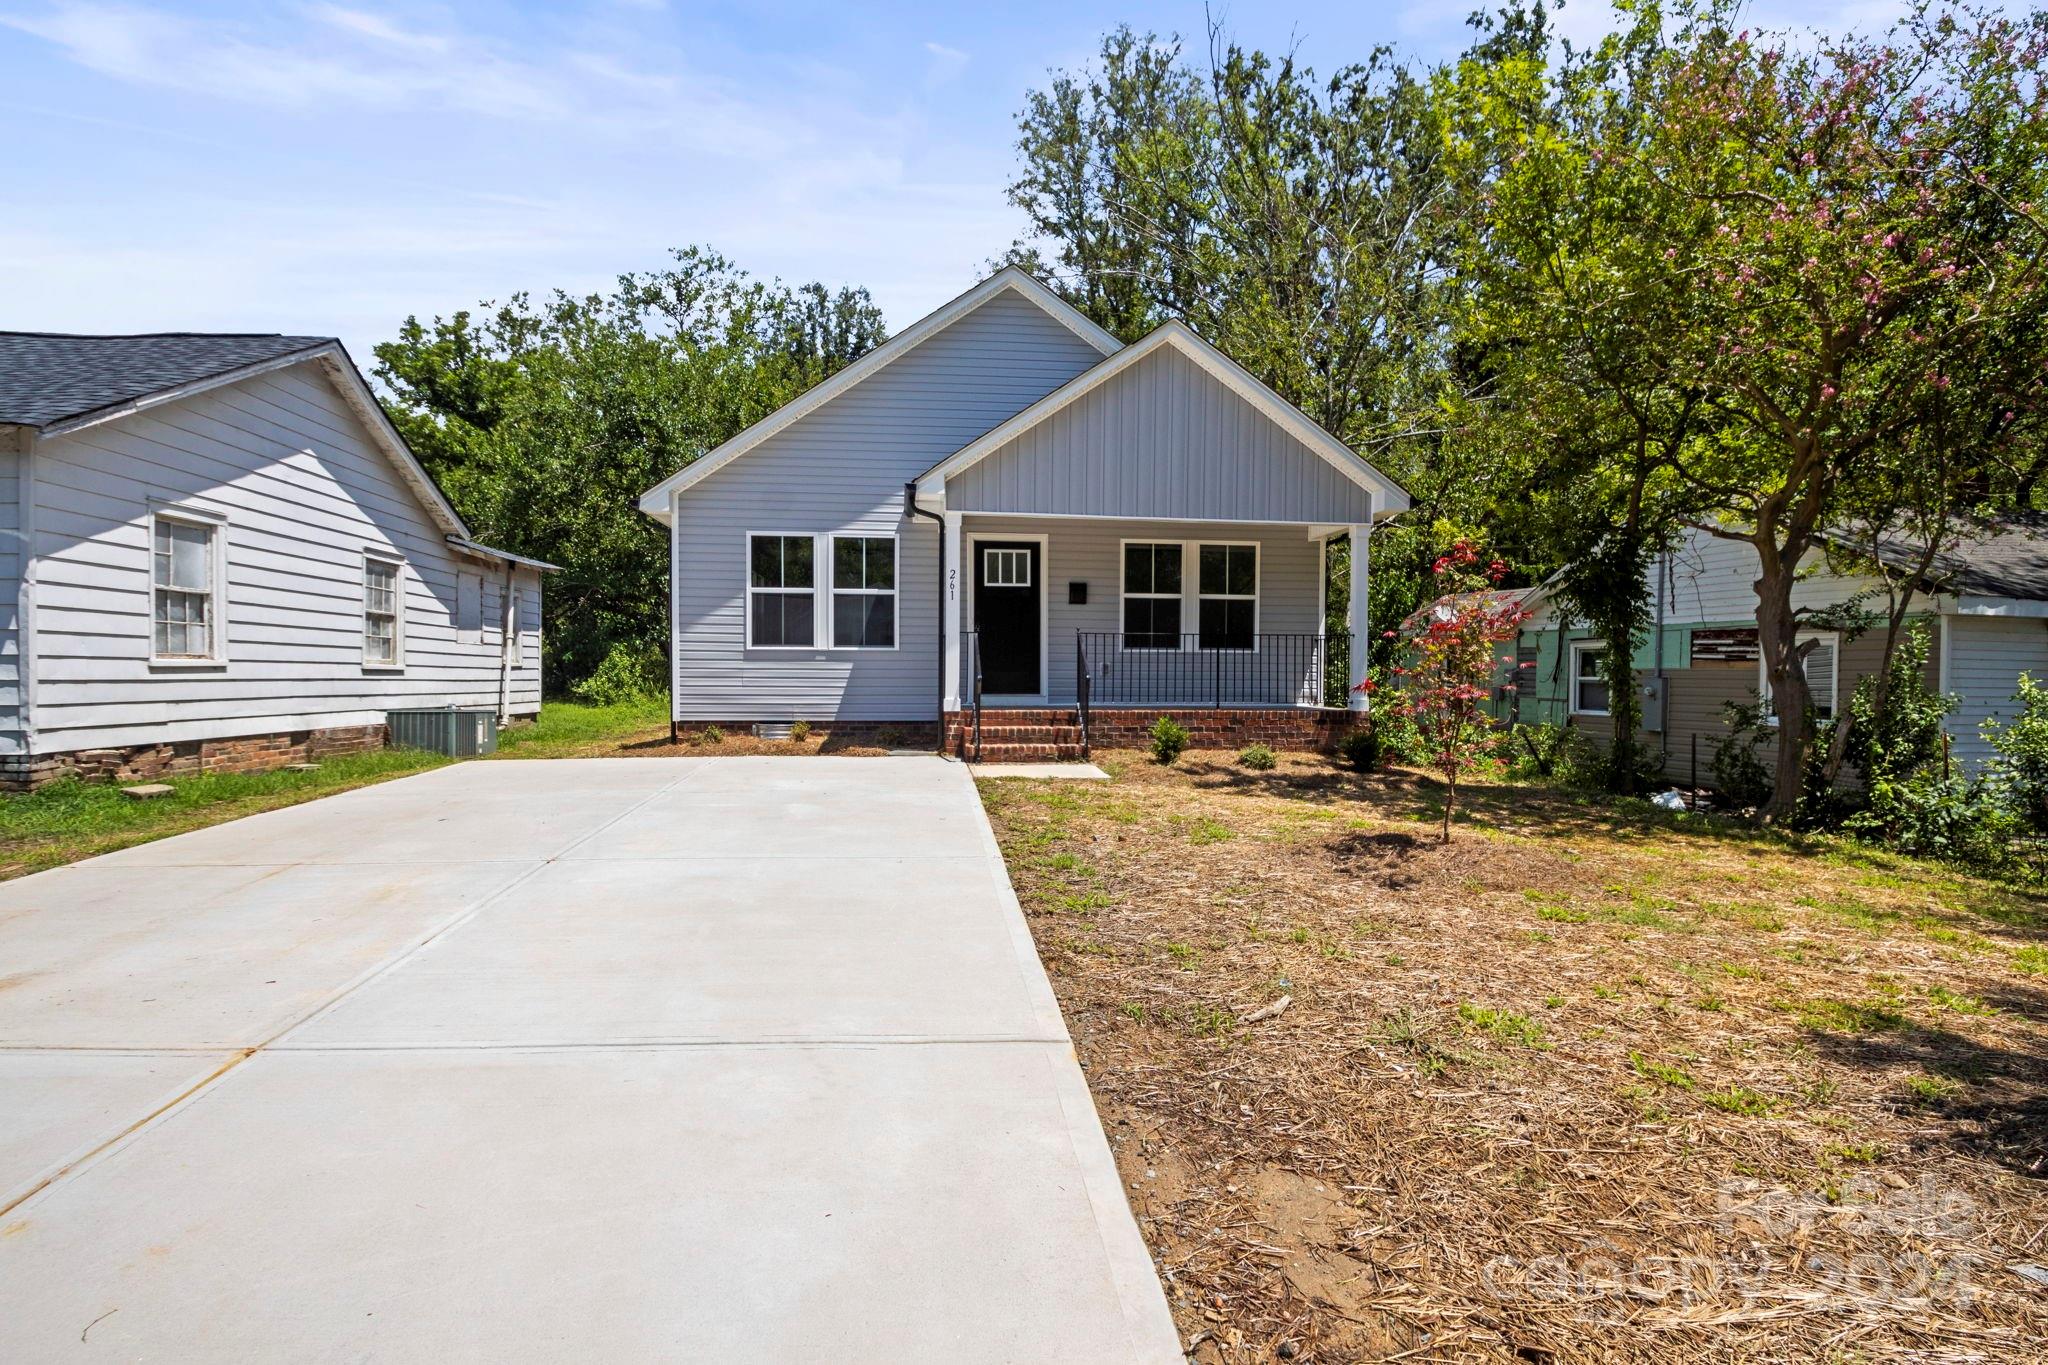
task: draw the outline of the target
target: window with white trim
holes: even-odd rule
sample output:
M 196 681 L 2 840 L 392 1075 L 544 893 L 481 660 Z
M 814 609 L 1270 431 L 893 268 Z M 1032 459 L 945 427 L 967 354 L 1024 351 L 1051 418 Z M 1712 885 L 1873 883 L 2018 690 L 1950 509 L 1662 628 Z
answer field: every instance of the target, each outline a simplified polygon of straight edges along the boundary
M 1839 633 L 1834 631 L 1799 631 L 1796 637 L 1795 644 L 1814 642 L 1814 646 L 1804 657 L 1803 669 L 1816 718 L 1823 721 L 1831 719 L 1835 713 L 1838 671 Z M 1776 724 L 1776 716 L 1770 712 L 1773 695 L 1767 665 L 1759 655 L 1759 695 L 1768 723 Z
M 1032 585 L 1031 554 L 1030 549 L 1011 548 L 991 548 L 983 550 L 983 584 L 992 587 L 1028 587 Z
M 400 664 L 402 647 L 402 565 L 396 561 L 366 555 L 364 573 L 364 663 L 372 667 L 396 667 Z
M 816 644 L 815 543 L 810 535 L 752 535 L 749 539 L 749 565 L 747 644 L 754 648 L 813 648 Z
M 1609 687 L 1604 671 L 1608 647 L 1601 641 L 1582 641 L 1571 644 L 1570 710 L 1573 714 L 1597 716 L 1610 715 L 1610 698 Z
M 1182 576 L 1184 547 L 1178 543 L 1131 543 L 1124 546 L 1122 618 L 1123 646 L 1128 649 L 1178 650 L 1181 646 L 1182 618 Z
M 213 661 L 222 657 L 218 540 L 221 528 L 213 523 L 158 514 L 151 519 L 152 653 L 155 659 L 177 661 Z
M 832 647 L 836 649 L 893 649 L 896 645 L 896 545 L 894 537 L 844 536 L 832 536 Z
M 1198 623 L 1200 647 L 1205 650 L 1251 650 L 1255 647 L 1257 616 L 1258 547 L 1254 544 L 1204 544 L 1198 547 Z

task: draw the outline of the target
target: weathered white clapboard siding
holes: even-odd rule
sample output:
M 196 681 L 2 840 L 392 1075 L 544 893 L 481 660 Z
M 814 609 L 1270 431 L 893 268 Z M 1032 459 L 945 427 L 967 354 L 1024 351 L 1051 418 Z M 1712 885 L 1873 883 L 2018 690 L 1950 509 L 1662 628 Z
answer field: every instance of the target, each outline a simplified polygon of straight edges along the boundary
M 458 554 L 320 368 L 310 363 L 276 371 L 132 416 L 39 442 L 34 467 L 36 583 L 35 749 L 45 752 L 375 723 L 392 707 L 497 704 L 505 602 L 503 567 Z M 166 667 L 150 662 L 149 515 L 181 506 L 225 517 L 227 663 L 216 667 Z M 394 555 L 404 563 L 403 669 L 367 669 L 362 660 L 362 568 L 365 551 Z M 534 570 L 520 569 L 513 580 L 523 592 L 519 667 L 511 677 L 512 712 L 533 713 L 539 706 L 539 584 Z M 481 629 L 465 641 L 457 630 L 458 574 L 479 580 Z
M 1122 632 L 1122 548 L 1125 541 L 1259 545 L 1257 630 L 1261 635 L 1286 634 L 1315 635 L 1322 625 L 1322 544 L 1309 538 L 1303 526 L 1211 525 L 1135 520 L 969 516 L 962 519 L 966 541 L 1045 536 L 1046 544 L 1040 569 L 1047 616 L 1046 666 L 1051 704 L 1075 703 L 1077 632 Z M 1194 560 L 1185 561 L 1183 623 L 1189 634 L 1196 630 L 1198 602 Z M 974 630 L 973 558 L 963 554 L 962 630 Z M 1273 681 L 1270 664 L 1264 673 L 1256 663 L 1245 663 L 1237 672 L 1264 685 Z M 1074 582 L 1086 583 L 1088 602 L 1070 605 L 1068 586 Z M 1246 704 L 1275 702 L 1276 696 L 1225 697 Z M 1182 677 L 1163 663 L 1154 676 L 1170 679 Z M 1098 670 L 1110 660 L 1095 658 L 1090 665 Z M 963 690 L 968 662 L 963 651 Z
M 2048 621 L 2038 617 L 1950 615 L 1941 618 L 1946 635 L 1942 657 L 1945 689 L 1959 698 L 1958 710 L 1947 721 L 1954 759 L 1972 769 L 1994 756 L 1979 727 L 1988 719 L 2010 720 L 2018 711 L 2012 700 L 2021 673 L 2030 673 L 2037 682 L 2048 682 Z
M 1373 517 L 1372 495 L 1180 350 L 1164 345 L 946 480 L 946 506 L 957 511 L 1201 519 L 1256 522 L 1365 523 Z
M 17 436 L 7 428 L 0 428 L 0 756 L 23 753 L 21 721 L 19 594 L 23 560 L 19 498 L 20 470 L 25 459 L 26 433 Z
M 1044 310 L 1014 293 L 1004 291 L 935 333 L 881 369 L 705 478 L 681 495 L 675 535 L 675 713 L 678 719 L 755 719 L 921 720 L 937 706 L 937 529 L 933 522 L 903 518 L 903 484 L 1100 360 L 1100 353 Z M 897 650 L 748 650 L 745 646 L 746 537 L 750 533 L 816 534 L 849 531 L 898 536 Z
M 1755 585 L 1761 568 L 1754 546 L 1690 529 L 1670 557 L 1665 619 L 1671 623 L 1754 621 L 1757 608 Z M 1802 576 L 1795 584 L 1791 600 L 1795 609 L 1815 609 L 1843 603 L 1870 585 L 1866 579 L 1827 572 L 1822 555 L 1815 551 L 1802 561 Z

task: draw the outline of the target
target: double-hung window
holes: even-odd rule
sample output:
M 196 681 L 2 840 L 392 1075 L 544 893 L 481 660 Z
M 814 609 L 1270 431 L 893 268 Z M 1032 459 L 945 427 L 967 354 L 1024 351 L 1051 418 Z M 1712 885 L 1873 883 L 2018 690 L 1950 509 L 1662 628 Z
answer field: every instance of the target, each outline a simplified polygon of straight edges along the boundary
M 156 515 L 151 524 L 151 576 L 152 654 L 157 660 L 209 662 L 222 658 L 223 628 L 220 609 L 218 537 L 221 529 L 213 523 Z
M 1200 647 L 1205 650 L 1251 650 L 1255 644 L 1257 607 L 1258 553 L 1256 544 L 1205 544 L 1198 547 L 1198 616 Z
M 1571 647 L 1572 674 L 1570 681 L 1570 709 L 1574 714 L 1600 716 L 1610 715 L 1609 687 L 1604 672 L 1607 646 L 1601 642 L 1575 642 Z
M 1181 646 L 1183 545 L 1176 543 L 1129 543 L 1124 546 L 1122 621 L 1125 649 L 1178 650 Z
M 400 666 L 402 647 L 402 567 L 397 561 L 366 556 L 364 567 L 363 629 L 365 665 L 376 668 L 394 668 Z
M 1815 717 L 1823 721 L 1831 719 L 1835 713 L 1838 671 L 1837 667 L 1839 635 L 1833 631 L 1799 631 L 1795 643 L 1801 645 L 1811 641 L 1813 646 L 1804 657 L 1803 669 Z M 1773 693 L 1766 663 L 1759 657 L 1759 696 L 1769 724 L 1776 724 L 1776 716 L 1770 711 Z
M 832 536 L 832 644 L 834 649 L 893 649 L 896 644 L 896 544 L 893 537 Z
M 771 535 L 750 536 L 747 634 L 749 648 L 813 648 L 817 644 L 814 539 L 808 535 Z

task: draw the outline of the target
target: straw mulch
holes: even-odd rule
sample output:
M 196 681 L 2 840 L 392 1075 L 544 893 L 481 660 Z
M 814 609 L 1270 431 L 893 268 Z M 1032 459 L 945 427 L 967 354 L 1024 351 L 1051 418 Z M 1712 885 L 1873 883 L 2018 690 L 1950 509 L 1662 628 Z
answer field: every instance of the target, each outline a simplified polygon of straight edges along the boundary
M 985 798 L 1190 1354 L 1199 1361 L 2034 1360 L 2048 1335 L 2048 1256 L 2048 926 L 2042 901 L 1924 864 L 1518 786 L 1480 787 L 1448 848 L 1433 842 L 1439 788 L 1419 774 L 1353 775 L 1309 755 L 1254 774 L 1226 755 L 1191 755 L 1173 770 L 1132 754 L 1107 756 L 1114 783 L 987 783 Z

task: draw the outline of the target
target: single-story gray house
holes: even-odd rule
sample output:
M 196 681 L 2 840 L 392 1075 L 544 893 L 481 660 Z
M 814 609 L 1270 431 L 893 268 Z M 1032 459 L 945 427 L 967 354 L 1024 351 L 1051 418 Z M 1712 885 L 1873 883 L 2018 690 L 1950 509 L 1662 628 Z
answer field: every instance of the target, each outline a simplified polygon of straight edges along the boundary
M 1661 624 L 1634 644 L 1634 661 L 1644 694 L 1643 729 L 1662 748 L 1666 776 L 1684 782 L 1697 770 L 1701 785 L 1711 785 L 1711 758 L 1727 734 L 1726 703 L 1756 703 L 1768 696 L 1758 637 L 1754 583 L 1761 572 L 1754 547 L 1695 528 L 1683 535 L 1652 570 L 1653 617 Z M 1910 608 L 1909 622 L 1932 636 L 1927 682 L 1958 703 L 1946 723 L 1952 761 L 1965 772 L 1978 769 L 1992 752 L 1981 731 L 1985 720 L 2011 718 L 2020 674 L 2048 681 L 2048 520 L 2029 516 L 1992 531 L 1981 528 L 1961 535 L 1936 561 Z M 1526 600 L 1534 612 L 1518 639 L 1517 662 L 1496 698 L 1496 714 L 1573 725 L 1600 742 L 1610 734 L 1607 688 L 1599 670 L 1608 643 L 1566 615 L 1558 601 L 1535 589 Z M 1849 639 L 1841 631 L 1817 628 L 1801 633 L 1816 642 L 1804 665 L 1817 712 L 1827 718 L 1880 665 L 1884 634 L 1881 626 Z M 1889 608 L 1877 575 L 1816 551 L 1803 562 L 1793 595 L 1794 609 L 1819 611 L 1853 602 L 1881 614 Z M 1880 559 L 1897 575 L 1918 567 L 1918 551 L 1904 544 L 1879 544 Z
M 538 712 L 542 563 L 478 544 L 390 423 L 339 341 L 327 337 L 200 334 L 97 336 L 0 332 L 0 786 L 29 787 L 65 773 L 124 779 L 197 768 L 250 770 L 383 743 L 389 710 L 448 706 L 493 710 L 505 720 Z
M 1403 489 L 1185 326 L 1173 321 L 1125 346 L 1020 269 L 1003 269 L 644 494 L 640 506 L 671 532 L 673 717 L 678 724 L 788 725 L 941 735 L 969 757 L 1075 756 L 1092 743 L 1129 742 L 1162 711 L 1177 714 L 1203 742 L 1326 743 L 1347 724 L 1348 710 L 1324 708 L 1326 552 L 1337 536 L 1364 547 L 1371 525 L 1409 505 Z M 1366 639 L 1363 552 L 1348 616 L 1351 635 Z

